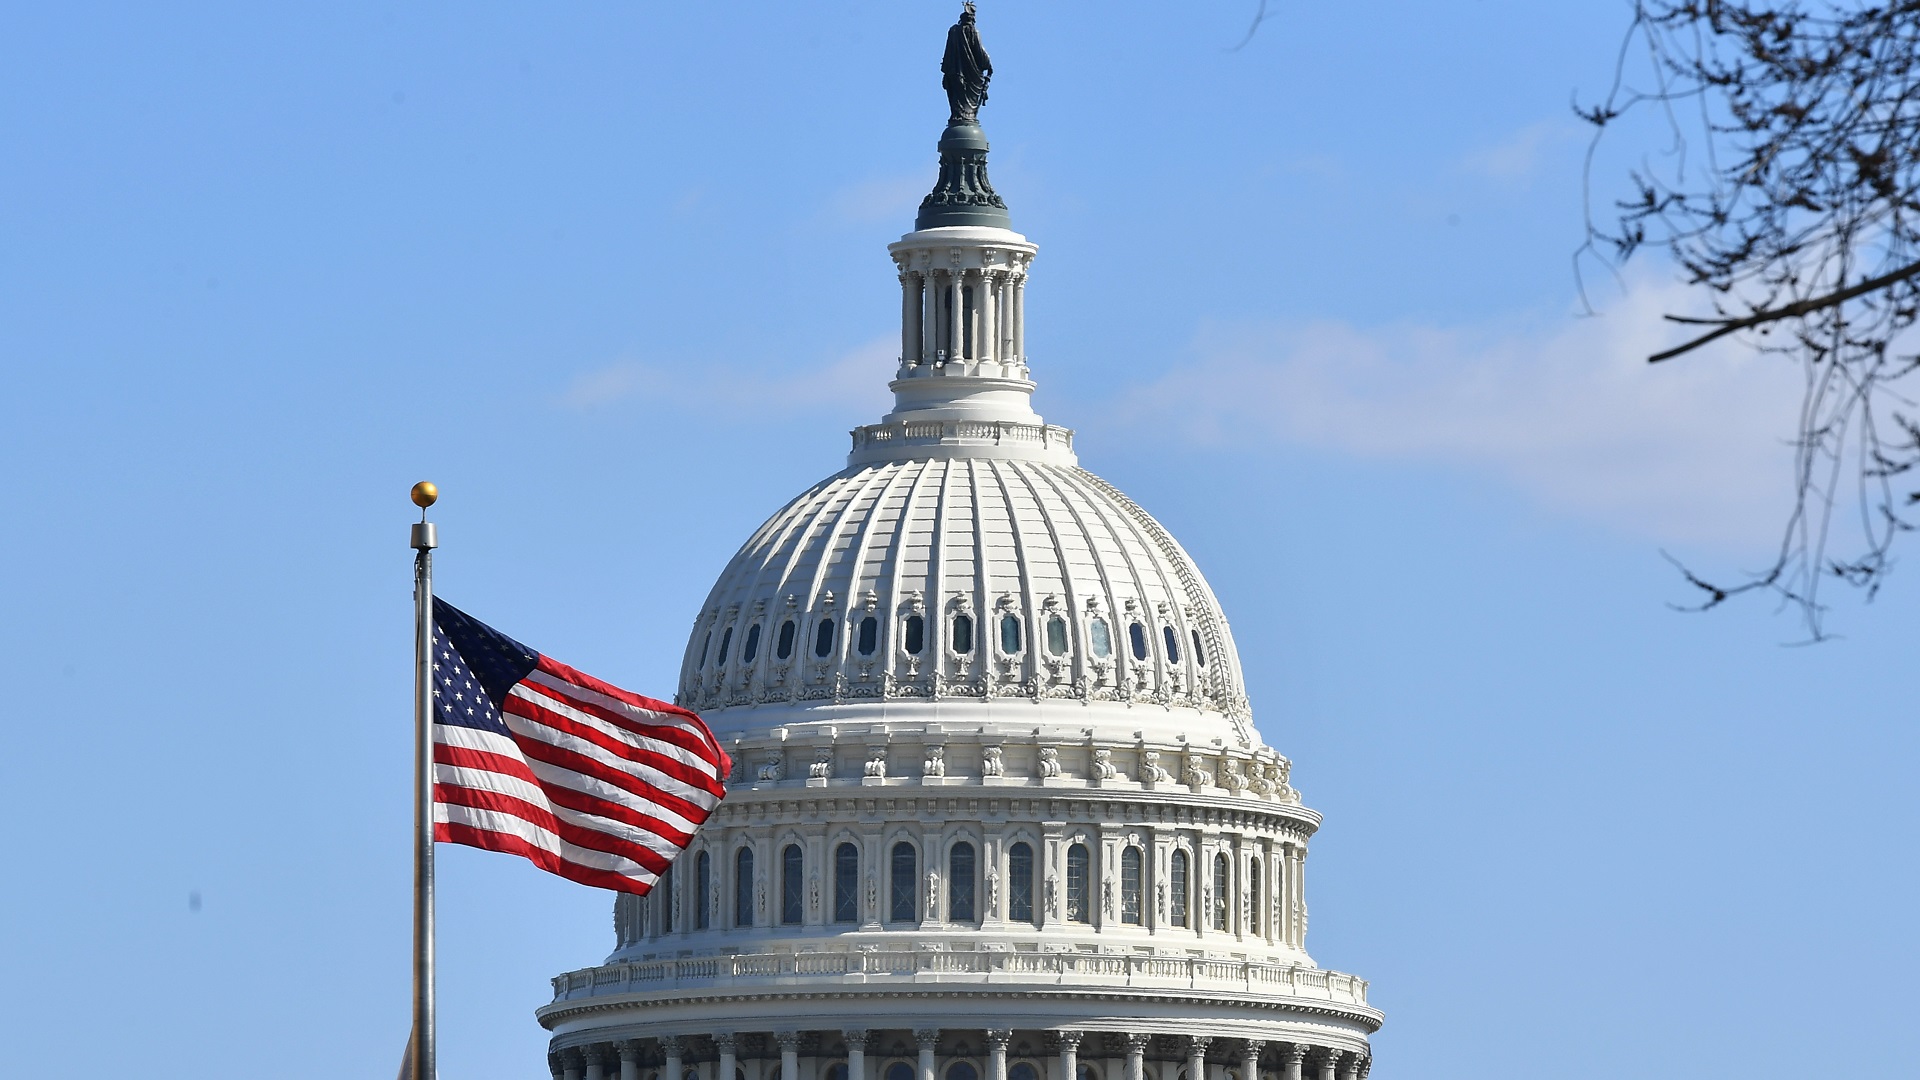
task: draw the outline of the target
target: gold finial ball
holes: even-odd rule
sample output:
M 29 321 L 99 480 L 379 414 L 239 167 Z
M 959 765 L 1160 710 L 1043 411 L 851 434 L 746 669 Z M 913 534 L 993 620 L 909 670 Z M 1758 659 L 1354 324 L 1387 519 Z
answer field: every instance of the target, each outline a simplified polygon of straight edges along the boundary
M 423 509 L 430 507 L 437 501 L 438 493 L 437 485 L 428 481 L 421 481 L 413 486 L 411 490 L 411 501 L 417 506 Z

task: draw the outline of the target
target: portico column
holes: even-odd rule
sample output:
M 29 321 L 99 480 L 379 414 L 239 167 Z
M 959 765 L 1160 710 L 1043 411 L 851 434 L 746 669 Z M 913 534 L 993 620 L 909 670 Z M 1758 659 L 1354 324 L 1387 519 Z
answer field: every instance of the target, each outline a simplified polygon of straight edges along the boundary
M 1340 1060 L 1344 1054 L 1340 1051 L 1331 1049 L 1324 1051 L 1320 1061 L 1320 1080 L 1337 1080 L 1336 1076 Z
M 1301 1066 L 1307 1052 L 1308 1048 L 1305 1044 L 1295 1043 L 1289 1044 L 1282 1054 L 1282 1080 L 1301 1080 Z
M 1349 1053 L 1344 1055 L 1340 1072 L 1341 1080 L 1360 1080 L 1362 1057 L 1357 1053 Z
M 620 1065 L 620 1080 L 639 1080 L 640 1059 L 642 1047 L 638 1040 L 624 1040 L 616 1044 Z M 677 1037 L 663 1037 L 660 1041 L 667 1054 L 666 1076 L 678 1080 L 680 1076 L 680 1045 Z
M 916 1029 L 914 1033 L 919 1048 L 918 1065 L 918 1080 L 936 1080 L 936 1051 L 941 1029 Z
M 1013 354 L 1012 359 L 1024 363 L 1026 356 L 1024 345 L 1024 296 L 1025 274 L 1023 272 L 1015 276 L 1013 308 L 1014 313 L 1013 328 Z
M 775 1039 L 780 1051 L 781 1069 L 780 1080 L 799 1080 L 797 1053 L 800 1037 L 798 1031 L 775 1032 Z
M 1012 1033 L 1009 1029 L 988 1029 L 985 1034 L 989 1051 L 987 1080 L 1007 1080 L 1007 1071 L 1006 1056 Z
M 937 339 L 937 307 L 935 285 L 935 273 L 930 269 L 923 269 L 917 273 L 919 285 L 917 300 L 917 321 L 916 326 L 919 337 L 919 356 L 922 363 L 931 364 L 936 359 Z
M 1057 1080 L 1077 1080 L 1077 1050 L 1082 1037 L 1082 1032 L 1075 1030 L 1057 1032 L 1059 1043 L 1059 1063 L 1061 1075 Z
M 901 360 L 908 365 L 918 364 L 919 330 L 916 317 L 919 306 L 917 293 L 919 288 L 916 274 L 904 269 L 898 274 L 902 287 L 902 347 Z
M 665 1064 L 663 1080 L 682 1080 L 684 1073 L 683 1059 L 684 1043 L 681 1037 L 669 1035 L 659 1039 L 665 1058 Z M 622 1080 L 639 1080 L 638 1043 L 633 1043 L 634 1052 L 631 1056 L 633 1070 L 632 1075 L 627 1074 L 629 1057 L 624 1047 L 622 1053 Z
M 981 308 L 979 340 L 981 344 L 979 350 L 981 361 L 994 361 L 999 358 L 996 296 L 997 274 L 990 270 L 982 270 L 981 275 Z
M 1127 1054 L 1125 1072 L 1126 1080 L 1144 1080 L 1144 1052 L 1152 1036 L 1149 1034 L 1136 1032 L 1126 1035 Z
M 565 1074 L 564 1055 L 559 1052 L 550 1052 L 548 1056 L 549 1069 L 553 1080 L 563 1080 Z
M 579 1049 L 570 1048 L 560 1052 L 563 1080 L 580 1080 L 584 1060 Z
M 1206 1054 L 1211 1038 L 1194 1036 L 1189 1038 L 1187 1080 L 1208 1080 L 1206 1068 Z
M 867 1080 L 865 1058 L 865 1052 L 871 1034 L 864 1029 L 844 1030 L 843 1035 L 847 1045 L 847 1080 Z
M 596 1044 L 585 1049 L 586 1064 L 585 1069 L 585 1080 L 605 1080 L 605 1066 L 607 1058 L 607 1048 L 602 1045 Z
M 1243 1057 L 1243 1080 L 1261 1080 L 1260 1060 L 1264 1050 L 1265 1042 L 1261 1040 L 1250 1040 L 1246 1041 Z
M 736 1069 L 736 1035 L 730 1031 L 725 1033 L 717 1033 L 712 1036 L 719 1053 L 716 1080 L 734 1080 Z M 1298 1080 L 1297 1073 L 1294 1080 Z
M 947 359 L 951 362 L 961 359 L 962 334 L 961 323 L 963 315 L 961 288 L 962 271 L 956 267 L 948 271 L 945 289 L 949 306 L 946 322 L 948 333 Z

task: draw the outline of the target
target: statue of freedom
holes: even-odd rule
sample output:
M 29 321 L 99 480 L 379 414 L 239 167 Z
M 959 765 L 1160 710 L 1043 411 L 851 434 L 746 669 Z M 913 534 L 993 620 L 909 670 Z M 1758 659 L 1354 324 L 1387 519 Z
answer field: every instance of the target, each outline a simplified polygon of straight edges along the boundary
M 992 72 L 991 62 L 981 43 L 975 24 L 975 5 L 969 0 L 955 25 L 950 28 L 942 64 L 943 82 L 950 104 L 950 125 L 977 123 L 977 110 L 987 99 L 987 90 Z

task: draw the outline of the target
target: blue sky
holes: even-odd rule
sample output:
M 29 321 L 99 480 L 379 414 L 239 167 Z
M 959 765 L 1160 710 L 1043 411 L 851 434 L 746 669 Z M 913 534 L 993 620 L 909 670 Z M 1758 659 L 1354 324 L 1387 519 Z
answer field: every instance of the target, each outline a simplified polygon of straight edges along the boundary
M 847 429 L 881 413 L 899 302 L 884 245 L 909 228 L 944 114 L 936 67 L 949 3 L 398 5 L 16 6 L 0 32 L 0 493 L 0 644 L 14 671 L 0 775 L 12 867 L 0 896 L 0 1074 L 124 1067 L 152 1077 L 389 1075 L 406 1034 L 409 483 L 441 483 L 441 592 L 545 652 L 640 691 L 667 692 L 692 613 L 735 546 L 789 495 L 841 466 Z M 1311 948 L 1321 964 L 1365 975 L 1386 1013 L 1376 1077 L 1737 1075 L 1834 1067 L 1873 1076 L 1915 1074 L 1913 701 L 1907 671 L 1920 591 L 1903 573 L 1875 605 L 1840 604 L 1835 643 L 1788 649 L 1799 628 L 1759 603 L 1711 617 L 1682 617 L 1663 548 L 1717 570 L 1757 564 L 1783 505 L 1794 377 L 1728 351 L 1649 371 L 1659 312 L 1687 301 L 1654 266 L 1596 289 L 1600 318 L 1574 317 L 1583 134 L 1567 103 L 1605 88 L 1625 3 L 1284 4 L 1238 53 L 1253 3 L 1016 5 L 985 0 L 980 25 L 998 69 L 985 112 L 996 185 L 1041 251 L 1029 292 L 1029 347 L 1047 419 L 1079 428 L 1082 460 L 1159 515 L 1201 563 L 1235 624 L 1261 728 L 1326 821 L 1310 864 Z M 450 848 L 441 854 L 443 1059 L 449 1077 L 542 1076 L 544 980 L 611 949 L 610 899 L 509 858 Z

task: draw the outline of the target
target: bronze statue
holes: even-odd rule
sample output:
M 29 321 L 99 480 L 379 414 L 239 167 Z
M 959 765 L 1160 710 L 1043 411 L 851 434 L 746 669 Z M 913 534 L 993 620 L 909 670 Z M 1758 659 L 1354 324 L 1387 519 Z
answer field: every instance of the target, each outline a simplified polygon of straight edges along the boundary
M 973 2 L 966 2 L 957 23 L 950 28 L 942 64 L 943 82 L 950 104 L 950 124 L 976 124 L 978 108 L 987 101 L 987 90 L 992 72 L 991 62 L 981 43 L 975 24 L 975 11 Z

